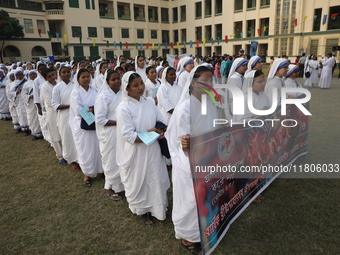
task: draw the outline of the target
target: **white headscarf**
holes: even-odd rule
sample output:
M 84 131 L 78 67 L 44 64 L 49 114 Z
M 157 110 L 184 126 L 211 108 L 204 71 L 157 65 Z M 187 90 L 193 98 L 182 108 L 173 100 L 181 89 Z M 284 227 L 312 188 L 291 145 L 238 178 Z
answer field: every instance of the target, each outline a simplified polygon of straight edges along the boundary
M 24 73 L 24 70 L 20 67 L 19 67 L 14 70 L 15 74 L 15 76 L 19 73 Z
M 157 79 L 159 79 L 159 75 L 161 71 L 162 72 L 165 68 L 161 66 L 158 66 L 156 69 L 157 75 Z
M 250 72 L 250 70 L 251 72 L 253 68 L 262 60 L 261 57 L 257 56 L 254 56 L 249 60 L 247 70 L 245 73 L 246 74 Z
M 161 79 L 161 84 L 166 83 L 167 83 L 166 78 L 166 77 L 169 67 L 166 67 L 163 71 Z
M 270 73 L 269 71 L 267 83 L 272 79 L 275 77 L 276 72 L 284 67 L 289 65 L 289 63 L 286 59 L 280 58 L 276 59 L 273 63 L 271 68 L 270 69 Z
M 189 64 L 194 62 L 192 58 L 190 57 L 185 57 L 181 59 L 178 63 L 177 69 L 176 71 L 176 75 L 178 78 L 180 74 L 184 71 L 186 66 Z
M 293 64 L 290 64 L 288 67 L 288 71 L 285 77 L 285 79 L 289 78 L 292 74 L 297 72 L 298 70 L 299 72 L 299 67 Z
M 120 55 L 117 60 L 117 64 L 116 67 L 120 66 L 120 65 L 122 61 L 120 61 L 120 58 L 125 56 L 121 55 Z
M 122 80 L 122 87 L 121 85 L 122 93 L 122 101 L 128 101 L 129 98 L 128 93 L 126 89 L 129 84 L 129 81 L 130 75 L 134 74 L 135 72 L 130 71 L 128 72 L 127 72 L 123 75 Z
M 228 78 L 230 78 L 236 71 L 238 69 L 242 66 L 246 64 L 247 64 L 248 61 L 246 59 L 242 58 L 238 58 L 234 60 L 230 70 Z

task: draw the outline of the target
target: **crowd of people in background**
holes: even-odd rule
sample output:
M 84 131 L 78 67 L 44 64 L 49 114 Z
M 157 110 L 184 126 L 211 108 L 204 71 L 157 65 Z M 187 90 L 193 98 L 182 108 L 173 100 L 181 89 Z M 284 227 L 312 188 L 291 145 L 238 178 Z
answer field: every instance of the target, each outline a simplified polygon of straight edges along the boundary
M 62 166 L 70 164 L 74 171 L 83 171 L 83 187 L 91 187 L 94 178 L 98 176 L 104 178 L 108 198 L 115 201 L 123 199 L 123 190 L 132 213 L 137 214 L 144 225 L 152 225 L 156 219 L 165 220 L 167 213 L 168 202 L 166 193 L 170 186 L 168 171 L 172 171 L 173 197 L 173 208 L 172 217 L 177 238 L 182 240 L 182 245 L 192 253 L 200 255 L 201 249 L 195 198 L 187 151 L 190 146 L 190 135 L 203 132 L 212 128 L 212 120 L 220 114 L 221 109 L 217 110 L 212 100 L 208 105 L 210 115 L 205 119 L 189 118 L 200 114 L 201 92 L 219 83 L 237 86 L 245 95 L 252 93 L 253 106 L 257 109 L 267 109 L 271 104 L 273 89 L 277 88 L 279 101 L 282 87 L 305 87 L 310 89 L 319 84 L 319 88 L 329 88 L 336 63 L 334 56 L 330 53 L 319 61 L 316 55 L 302 55 L 292 64 L 285 55 L 278 59 L 271 58 L 266 82 L 262 68 L 265 60 L 263 55 L 250 57 L 241 49 L 237 55 L 209 56 L 174 56 L 173 63 L 162 57 L 151 57 L 147 59 L 139 55 L 133 59 L 120 56 L 116 59 L 91 61 L 87 60 L 51 63 L 39 62 L 0 64 L 0 120 L 12 120 L 15 132 L 33 136 L 31 140 L 45 139 L 55 151 L 58 162 Z M 223 113 L 225 118 L 237 121 L 255 118 L 245 101 L 245 114 L 241 116 L 233 114 L 232 104 L 233 98 L 227 91 L 221 91 L 227 105 Z M 166 156 L 157 141 L 146 146 L 139 134 L 152 131 L 158 133 L 158 142 L 166 137 L 170 156 Z M 94 114 L 95 124 L 89 125 L 85 123 L 80 112 L 85 108 Z M 197 106 L 197 114 L 190 108 L 190 104 Z M 298 97 L 300 93 L 291 93 L 287 97 Z M 298 77 L 303 78 L 303 85 L 298 82 Z

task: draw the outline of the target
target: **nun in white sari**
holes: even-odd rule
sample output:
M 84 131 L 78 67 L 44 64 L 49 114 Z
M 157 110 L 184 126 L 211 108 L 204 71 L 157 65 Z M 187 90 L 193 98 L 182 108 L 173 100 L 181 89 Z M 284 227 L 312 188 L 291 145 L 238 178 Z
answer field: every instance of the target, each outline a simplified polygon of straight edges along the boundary
M 95 107 L 96 133 L 99 140 L 100 150 L 102 158 L 102 163 L 105 176 L 105 184 L 104 189 L 108 190 L 108 195 L 110 199 L 117 201 L 123 198 L 116 193 L 124 191 L 124 187 L 121 181 L 119 167 L 116 162 L 117 146 L 117 131 L 116 126 L 117 124 L 115 111 L 122 99 L 122 93 L 120 89 L 121 85 L 121 77 L 117 71 L 110 70 L 106 73 L 104 82 L 97 96 L 94 107 Z
M 28 80 L 24 85 L 22 93 L 23 93 L 27 116 L 29 129 L 31 130 L 31 135 L 33 136 L 32 140 L 34 141 L 40 138 L 42 138 L 42 134 L 38 117 L 38 115 L 35 104 L 34 105 L 33 93 L 33 89 L 34 81 L 38 74 L 39 73 L 35 70 L 31 70 L 28 74 Z
M 313 88 L 313 84 L 317 84 L 319 81 L 318 73 L 319 65 L 318 61 L 316 60 L 317 58 L 316 56 L 312 55 L 311 56 L 306 59 L 308 59 L 305 64 L 304 73 L 304 86 L 308 88 Z M 306 76 L 306 72 L 310 72 L 310 77 L 307 78 Z
M 72 165 L 72 169 L 75 171 L 79 171 L 78 165 L 76 164 L 77 160 L 77 153 L 71 130 L 69 123 L 69 119 L 70 109 L 69 111 L 71 93 L 72 93 L 74 85 L 71 80 L 71 71 L 69 67 L 64 66 L 59 69 L 59 76 L 62 80 L 53 88 L 52 97 L 52 105 L 55 111 L 57 111 L 57 124 L 59 132 L 61 137 L 62 143 L 62 149 L 63 157 L 68 163 Z
M 165 135 L 167 139 L 172 160 L 173 167 L 172 171 L 173 193 L 173 207 L 172 218 L 175 230 L 175 235 L 177 239 L 182 239 L 182 243 L 187 249 L 199 252 L 200 248 L 200 236 L 197 211 L 196 201 L 194 192 L 193 183 L 189 160 L 187 153 L 183 149 L 181 143 L 182 137 L 188 134 L 193 135 L 208 131 L 213 129 L 213 120 L 219 118 L 217 108 L 208 96 L 207 105 L 207 115 L 201 115 L 201 95 L 203 90 L 199 89 L 202 83 L 208 83 L 212 84 L 213 80 L 213 73 L 206 67 L 200 66 L 196 66 L 191 72 L 183 91 L 179 102 L 175 110 L 171 119 Z M 194 78 L 199 80 L 200 83 L 195 82 Z M 203 89 L 208 89 L 204 85 Z
M 138 136 L 139 133 L 143 133 L 151 130 L 160 133 L 162 138 L 164 134 L 154 128 L 157 121 L 165 122 L 155 103 L 153 98 L 143 96 L 145 86 L 141 78 L 137 73 L 131 72 L 126 72 L 122 79 L 122 101 L 116 109 L 117 127 L 117 163 L 120 168 L 121 180 L 125 187 L 125 193 L 131 212 L 141 216 L 141 220 L 148 225 L 153 224 L 152 215 L 159 220 L 165 220 L 168 202 L 166 192 L 170 185 L 167 171 L 164 159 L 161 153 L 159 143 L 156 141 L 149 145 L 144 144 Z
M 97 89 L 89 84 L 91 80 L 89 71 L 85 69 L 80 69 L 77 74 L 77 81 L 74 85 L 70 100 L 70 111 L 69 122 L 72 132 L 78 155 L 78 162 L 84 175 L 84 179 L 83 183 L 85 187 L 91 187 L 90 177 L 95 177 L 99 174 L 102 175 L 103 173 L 101 157 L 99 147 L 99 141 L 95 130 L 85 130 L 80 127 L 81 119 L 79 112 L 84 106 L 89 107 L 94 105 L 97 94 Z
M 231 86 L 236 87 L 242 91 L 244 82 L 244 74 L 247 69 L 247 65 L 248 61 L 246 59 L 242 58 L 238 58 L 233 61 L 233 62 L 232 66 L 230 70 L 227 82 L 227 87 Z M 225 90 L 225 99 L 226 97 L 228 103 L 227 108 L 225 112 L 227 119 L 232 118 L 233 114 L 233 101 L 232 92 L 231 94 L 229 90 Z
M 194 62 L 192 58 L 190 57 L 185 57 L 179 61 L 176 73 L 176 78 L 177 76 L 176 83 L 182 88 L 184 88 L 185 85 L 190 73 L 194 66 Z
M 288 67 L 288 71 L 284 79 L 285 87 L 289 88 L 302 88 L 302 86 L 298 83 L 296 79 L 299 77 L 299 67 L 293 64 L 290 64 Z M 291 92 L 287 93 L 287 95 L 293 98 L 297 97 L 301 95 L 301 93 L 295 92 Z
M 1 73 L 0 82 L 0 120 L 8 120 L 10 119 L 9 102 L 6 93 L 6 84 L 8 79 L 5 74 L 5 73 L 1 68 L 0 70 L 0 75 Z
M 175 69 L 174 69 L 170 67 L 166 67 L 163 72 L 161 81 L 161 85 L 158 90 L 157 95 L 158 103 L 158 107 L 160 111 L 164 118 L 165 123 L 167 126 L 169 122 L 173 111 L 175 108 L 180 98 L 182 92 L 182 88 L 175 83 L 176 76 L 175 73 Z
M 22 89 L 24 85 L 27 81 L 24 77 L 24 70 L 20 67 L 18 67 L 15 71 L 15 75 L 16 79 L 11 85 L 9 92 L 9 96 L 11 97 L 13 105 L 11 113 L 13 115 L 15 115 L 15 111 L 18 119 L 18 123 L 22 132 L 25 132 L 27 136 L 28 134 L 28 123 L 26 109 L 24 101 L 24 96 L 22 96 Z
M 281 88 L 285 86 L 285 82 L 284 84 L 283 77 L 287 74 L 289 63 L 286 59 L 281 58 L 277 58 L 274 62 L 270 70 L 269 74 L 267 78 L 267 82 L 265 88 L 265 92 L 264 92 L 268 97 L 270 101 L 270 106 L 272 105 L 273 101 L 273 89 L 276 88 L 277 90 L 277 98 L 279 106 L 281 103 Z

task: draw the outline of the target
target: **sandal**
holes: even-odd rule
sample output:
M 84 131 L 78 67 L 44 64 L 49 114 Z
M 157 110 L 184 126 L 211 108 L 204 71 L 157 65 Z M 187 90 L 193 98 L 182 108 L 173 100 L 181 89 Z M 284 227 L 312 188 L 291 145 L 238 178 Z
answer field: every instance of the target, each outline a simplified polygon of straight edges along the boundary
M 107 194 L 107 195 L 110 199 L 114 201 L 118 201 L 122 200 L 122 198 L 119 194 L 115 193 L 111 194 Z
M 203 253 L 202 252 L 201 243 L 192 243 L 188 245 L 185 245 L 182 240 L 181 243 L 181 245 L 191 253 L 195 255 L 199 255 Z
M 83 180 L 83 185 L 86 187 L 91 187 L 91 180 L 89 179 L 85 179 L 87 180 Z
M 150 213 L 146 213 L 144 214 L 139 216 L 141 221 L 146 225 L 151 226 L 152 226 L 154 222 L 153 223 L 153 218 Z M 151 221 L 151 223 L 146 223 L 149 221 Z
M 63 166 L 67 165 L 67 161 L 66 160 L 62 158 L 62 159 L 59 160 L 59 165 Z

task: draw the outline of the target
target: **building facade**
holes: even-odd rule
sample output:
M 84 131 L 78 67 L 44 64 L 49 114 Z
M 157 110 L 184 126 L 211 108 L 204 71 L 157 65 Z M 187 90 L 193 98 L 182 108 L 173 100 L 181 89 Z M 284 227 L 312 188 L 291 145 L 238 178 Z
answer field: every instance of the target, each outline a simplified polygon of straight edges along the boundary
M 340 25 L 340 7 L 339 0 L 202 0 L 175 0 L 171 1 L 157 0 L 33 0 L 29 1 L 19 0 L 0 0 L 0 8 L 8 12 L 11 17 L 17 18 L 24 28 L 25 38 L 5 42 L 5 48 L 3 54 L 5 62 L 24 61 L 54 55 L 56 59 L 85 59 L 112 58 L 119 55 L 130 57 L 140 54 L 147 56 L 164 56 L 169 53 L 174 54 L 211 55 L 215 52 L 218 55 L 226 53 L 235 55 L 241 47 L 249 54 L 250 41 L 257 41 L 259 45 L 257 53 L 276 57 L 285 54 L 292 59 L 304 52 L 316 54 L 320 56 L 332 51 L 332 47 L 339 45 Z

